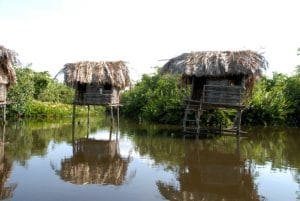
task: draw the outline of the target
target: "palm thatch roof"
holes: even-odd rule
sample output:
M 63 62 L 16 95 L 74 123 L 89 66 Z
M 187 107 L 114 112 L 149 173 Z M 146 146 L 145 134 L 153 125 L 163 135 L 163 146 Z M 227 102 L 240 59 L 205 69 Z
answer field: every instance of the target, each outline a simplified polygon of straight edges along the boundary
M 6 84 L 8 88 L 13 85 L 16 84 L 16 75 L 13 66 L 16 62 L 16 54 L 14 51 L 7 49 L 4 47 L 0 45 L 0 83 L 5 84 Z
M 130 81 L 129 72 L 128 68 L 123 61 L 118 61 L 114 62 L 108 61 L 93 62 L 89 61 L 81 61 L 83 62 L 71 63 L 66 63 L 63 69 L 64 75 L 64 79 L 65 83 L 69 86 L 74 87 L 79 83 L 91 84 L 92 83 L 101 84 L 103 85 L 108 84 L 119 89 L 123 89 L 128 86 L 130 86 Z
M 244 51 L 207 51 L 187 53 L 182 54 L 176 57 L 171 59 L 165 64 L 161 70 L 161 73 L 181 74 L 185 77 L 195 76 L 198 77 L 222 77 L 238 75 L 245 75 L 246 77 L 250 76 L 255 78 L 261 76 L 263 70 L 267 68 L 268 64 L 264 57 L 260 54 L 249 50 Z

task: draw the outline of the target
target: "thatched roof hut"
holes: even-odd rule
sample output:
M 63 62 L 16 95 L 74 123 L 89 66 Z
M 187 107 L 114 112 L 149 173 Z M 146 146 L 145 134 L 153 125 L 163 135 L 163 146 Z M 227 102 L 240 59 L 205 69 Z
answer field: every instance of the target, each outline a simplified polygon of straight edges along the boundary
M 6 93 L 7 89 L 16 84 L 16 75 L 13 66 L 16 62 L 16 54 L 14 51 L 7 49 L 2 46 L 0 46 L 0 102 L 5 102 L 6 100 Z
M 209 51 L 185 53 L 171 59 L 165 64 L 161 70 L 161 74 L 168 73 L 182 75 L 183 80 L 192 85 L 191 90 L 191 95 L 188 100 L 183 121 L 184 132 L 200 133 L 200 117 L 204 109 L 229 108 L 234 108 L 238 109 L 238 116 L 236 122 L 240 122 L 241 111 L 244 107 L 246 102 L 246 97 L 250 97 L 255 81 L 262 76 L 262 71 L 267 68 L 268 64 L 264 56 L 254 51 L 247 50 L 245 51 Z M 193 119 L 187 119 L 192 110 L 195 110 L 197 118 Z M 196 121 L 197 126 L 190 126 L 191 121 Z M 236 123 L 236 125 L 240 125 L 240 123 Z M 190 130 L 186 129 L 190 127 Z
M 82 61 L 83 62 L 71 63 L 66 63 L 63 70 L 64 74 L 64 79 L 65 83 L 69 86 L 74 87 L 79 83 L 89 84 L 94 83 L 103 85 L 108 84 L 114 87 L 119 89 L 123 89 L 130 85 L 130 80 L 128 67 L 126 66 L 125 62 L 121 61 L 112 62 L 110 61 L 102 61 L 98 62 Z
M 76 104 L 86 105 L 119 104 L 119 92 L 129 86 L 130 86 L 130 80 L 128 67 L 126 66 L 125 62 L 121 61 L 117 61 L 113 62 L 109 61 L 92 62 L 88 61 L 81 61 L 83 62 L 71 63 L 66 63 L 63 69 L 64 75 L 64 80 L 67 85 L 74 88 L 76 91 L 74 102 Z
M 165 64 L 161 70 L 161 73 L 181 74 L 185 78 L 194 76 L 197 77 L 219 77 L 238 76 L 242 75 L 255 80 L 262 75 L 262 71 L 267 68 L 268 64 L 265 58 L 260 54 L 253 51 L 248 50 L 244 51 L 207 51 L 187 53 L 182 54 L 176 57 L 171 59 Z
M 245 77 L 245 83 L 246 93 L 251 92 L 256 80 L 262 76 L 262 72 L 268 67 L 268 63 L 263 55 L 253 51 L 249 50 L 243 51 L 205 51 L 186 53 L 180 55 L 171 59 L 165 64 L 161 70 L 161 73 L 165 73 L 178 74 L 182 75 L 183 79 L 190 82 L 192 77 L 203 78 L 223 78 L 230 77 L 236 79 L 241 77 Z

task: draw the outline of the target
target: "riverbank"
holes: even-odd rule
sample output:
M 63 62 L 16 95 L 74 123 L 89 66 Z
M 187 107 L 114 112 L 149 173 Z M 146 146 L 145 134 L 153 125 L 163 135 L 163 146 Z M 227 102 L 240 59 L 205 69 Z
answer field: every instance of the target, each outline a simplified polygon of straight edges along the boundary
M 27 103 L 23 114 L 18 116 L 12 115 L 9 112 L 7 117 L 12 118 L 20 117 L 27 118 L 50 118 L 63 117 L 67 117 L 72 116 L 73 110 L 73 104 L 57 103 L 49 102 L 45 102 L 34 100 Z M 90 107 L 90 115 L 92 116 L 103 115 L 105 111 L 105 107 L 99 106 L 92 106 L 94 107 Z M 87 114 L 87 106 L 77 106 L 76 109 L 76 116 L 86 116 Z

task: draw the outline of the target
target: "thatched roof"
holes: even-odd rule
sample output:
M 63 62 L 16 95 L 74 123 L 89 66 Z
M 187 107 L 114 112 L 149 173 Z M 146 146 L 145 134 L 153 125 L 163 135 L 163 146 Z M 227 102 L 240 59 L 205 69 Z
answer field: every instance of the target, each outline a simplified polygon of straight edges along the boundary
M 83 61 L 82 62 L 72 63 L 66 63 L 63 69 L 64 75 L 64 80 L 66 84 L 72 87 L 75 87 L 77 83 L 84 83 L 91 84 L 89 83 L 105 84 L 109 84 L 116 88 L 123 89 L 130 85 L 130 81 L 129 72 L 128 68 L 123 61 L 110 62 L 106 61 L 97 62 Z
M 171 59 L 165 64 L 161 70 L 162 73 L 180 74 L 186 77 L 194 76 L 199 77 L 223 77 L 237 75 L 241 75 L 250 76 L 254 78 L 261 76 L 262 70 L 266 69 L 268 64 L 264 57 L 260 54 L 249 50 L 245 51 L 207 51 L 187 53 L 182 54 L 176 57 Z
M 16 54 L 14 51 L 7 49 L 0 45 L 0 83 L 5 84 L 7 84 L 7 87 L 14 86 L 12 85 L 16 84 L 16 75 L 13 66 L 16 62 Z

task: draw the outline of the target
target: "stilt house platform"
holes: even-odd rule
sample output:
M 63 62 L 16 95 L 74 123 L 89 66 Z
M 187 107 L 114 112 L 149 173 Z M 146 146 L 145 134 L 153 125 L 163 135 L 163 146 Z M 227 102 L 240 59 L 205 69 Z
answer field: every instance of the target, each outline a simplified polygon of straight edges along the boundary
M 220 133 L 227 131 L 235 132 L 239 135 L 240 131 L 241 117 L 242 111 L 245 107 L 245 99 L 250 98 L 251 92 L 256 80 L 262 75 L 262 70 L 266 69 L 268 63 L 262 55 L 252 51 L 248 50 L 246 51 L 210 51 L 186 53 L 171 59 L 164 65 L 161 71 L 163 73 L 179 74 L 182 75 L 183 82 L 191 86 L 191 95 L 186 101 L 186 106 L 183 121 L 183 132 L 186 133 L 199 136 L 201 134 L 206 134 L 211 132 Z M 222 129 L 221 122 L 219 122 L 219 126 L 215 128 L 209 128 L 201 121 L 201 117 L 205 111 L 209 111 L 213 109 L 229 109 L 236 109 L 237 113 L 234 127 L 230 130 Z
M 16 75 L 13 66 L 14 63 L 16 63 L 16 54 L 14 51 L 7 49 L 4 47 L 0 45 L 0 109 L 1 107 L 3 112 L 2 115 L 2 120 L 5 121 L 6 119 L 6 105 L 8 104 L 7 97 L 7 92 L 11 86 L 15 85 L 16 83 Z

